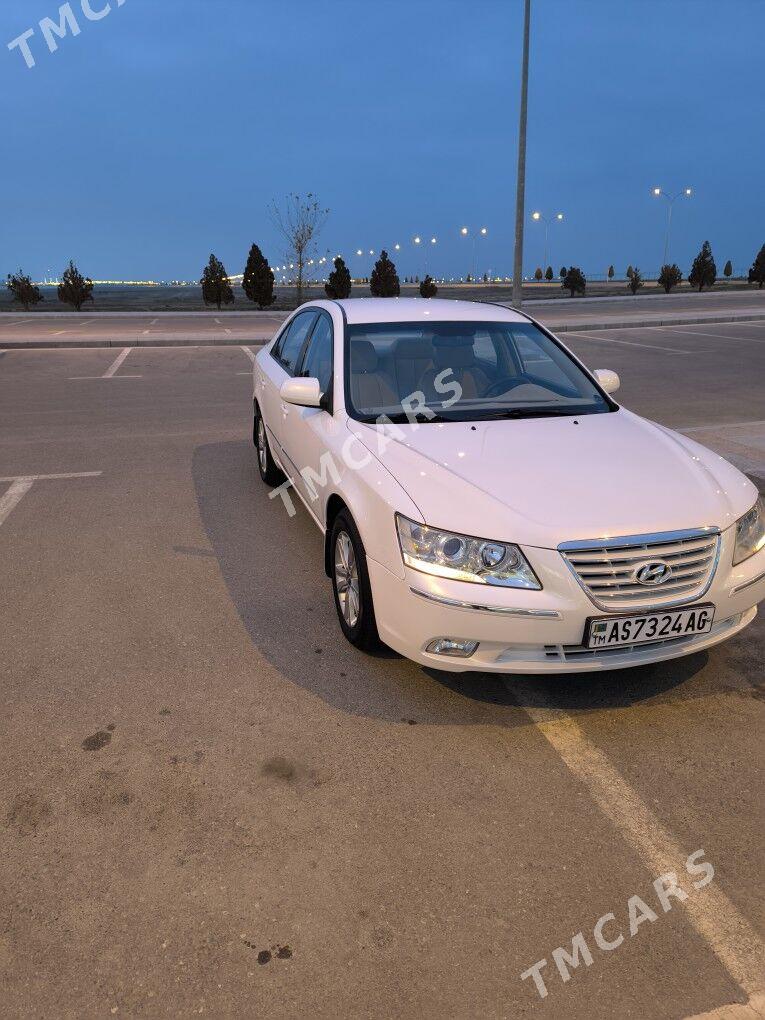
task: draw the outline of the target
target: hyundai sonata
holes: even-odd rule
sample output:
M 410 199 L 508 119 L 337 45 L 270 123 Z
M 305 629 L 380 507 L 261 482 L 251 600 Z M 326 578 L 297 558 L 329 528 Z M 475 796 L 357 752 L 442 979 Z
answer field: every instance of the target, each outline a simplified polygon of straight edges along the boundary
M 291 514 L 295 493 L 324 535 L 325 559 L 341 629 L 351 643 L 369 651 L 380 641 L 421 664 L 443 669 L 533 673 L 582 671 L 624 667 L 682 656 L 729 638 L 751 623 L 765 594 L 765 506 L 752 482 L 725 460 L 684 436 L 634 414 L 613 400 L 619 377 L 608 369 L 591 372 L 550 332 L 523 313 L 491 304 L 419 299 L 356 299 L 312 302 L 300 307 L 256 357 L 254 368 L 254 438 L 260 475 Z

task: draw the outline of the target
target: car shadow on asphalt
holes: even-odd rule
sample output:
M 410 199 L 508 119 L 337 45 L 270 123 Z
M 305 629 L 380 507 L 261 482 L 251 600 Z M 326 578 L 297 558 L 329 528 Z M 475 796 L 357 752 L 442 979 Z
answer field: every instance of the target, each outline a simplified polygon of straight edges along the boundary
M 706 652 L 649 666 L 587 674 L 504 677 L 479 673 L 452 673 L 424 668 L 386 649 L 378 656 L 364 655 L 344 640 L 337 622 L 330 583 L 324 572 L 322 536 L 297 498 L 295 516 L 289 516 L 279 497 L 271 500 L 258 475 L 252 445 L 246 440 L 202 444 L 194 452 L 192 472 L 200 516 L 234 607 L 252 643 L 282 676 L 344 712 L 394 722 L 446 725 L 475 724 L 512 726 L 532 724 L 524 707 L 540 706 L 575 713 L 622 708 L 656 698 L 691 698 L 708 694 L 708 683 L 695 683 L 708 661 Z

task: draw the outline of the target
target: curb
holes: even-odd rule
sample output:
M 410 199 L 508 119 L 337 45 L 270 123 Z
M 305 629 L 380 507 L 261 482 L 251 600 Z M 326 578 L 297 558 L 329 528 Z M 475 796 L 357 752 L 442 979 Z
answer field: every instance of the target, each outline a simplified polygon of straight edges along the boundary
M 89 348 L 194 347 L 262 345 L 271 339 L 273 332 L 269 331 L 267 335 L 258 337 L 249 336 L 243 337 L 166 338 L 106 340 L 66 340 L 0 341 L 0 350 Z M 742 315 L 727 315 L 721 318 L 703 317 L 674 317 L 658 319 L 625 320 L 616 322 L 566 323 L 551 323 L 538 320 L 553 333 L 566 333 L 627 329 L 695 324 L 723 325 L 728 323 L 765 321 L 765 314 L 746 314 Z
M 104 318 L 146 318 L 150 316 L 155 318 L 170 317 L 204 318 L 212 319 L 216 316 L 235 318 L 236 317 L 252 317 L 270 319 L 284 319 L 295 310 L 275 309 L 270 311 L 266 309 L 236 310 L 177 310 L 128 310 L 124 311 L 85 309 L 78 313 L 73 311 L 0 311 L 0 323 L 4 315 L 10 318 L 28 318 L 32 316 L 43 319 L 68 319 L 94 316 L 99 319 Z
M 238 338 L 227 336 L 222 338 L 186 339 L 165 339 L 161 338 L 151 339 L 94 340 L 52 341 L 43 340 L 35 341 L 0 341 L 0 350 L 82 349 L 113 348 L 122 349 L 126 348 L 177 347 L 262 346 L 270 340 L 272 333 L 265 337 L 246 337 Z
M 657 319 L 627 320 L 621 320 L 617 322 L 569 323 L 551 323 L 540 320 L 545 327 L 553 332 L 569 332 L 612 329 L 610 330 L 668 326 L 676 326 L 688 324 L 706 324 L 710 325 L 731 324 L 738 322 L 765 321 L 765 314 L 748 314 L 744 315 L 727 315 L 721 318 L 703 317 L 676 317 Z

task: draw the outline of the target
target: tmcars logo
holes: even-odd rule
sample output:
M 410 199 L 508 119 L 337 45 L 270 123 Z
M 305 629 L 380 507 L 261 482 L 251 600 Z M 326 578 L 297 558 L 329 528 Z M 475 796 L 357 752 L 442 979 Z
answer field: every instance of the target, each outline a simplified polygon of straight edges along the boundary
M 66 2 L 58 8 L 58 22 L 48 16 L 39 21 L 39 29 L 51 54 L 58 50 L 58 39 L 63 39 L 69 32 L 73 36 L 77 36 L 82 32 L 70 2 Z M 9 50 L 19 49 L 28 69 L 33 68 L 36 63 L 29 41 L 35 34 L 35 28 L 29 28 L 6 45 Z M 99 7 L 94 7 L 95 0 L 79 0 L 83 17 L 89 21 L 100 21 L 112 12 L 112 2 L 102 3 Z M 127 0 L 113 0 L 117 7 L 122 7 Z
M 560 946 L 552 950 L 552 958 L 562 983 L 570 981 L 572 970 L 583 964 L 588 968 L 595 961 L 590 948 L 592 944 L 604 953 L 613 951 L 625 942 L 624 921 L 630 938 L 635 938 L 642 923 L 655 923 L 661 915 L 638 895 L 632 895 L 626 903 L 626 917 L 618 918 L 614 912 L 609 912 L 601 916 L 595 924 L 591 936 L 579 931 L 573 937 L 570 947 Z M 659 876 L 652 883 L 658 906 L 664 915 L 672 910 L 673 900 L 681 903 L 689 898 L 690 892 L 683 888 L 676 872 L 672 871 Z M 695 890 L 700 890 L 712 881 L 715 873 L 713 865 L 704 859 L 705 851 L 700 849 L 689 855 L 685 862 L 685 870 L 689 879 L 696 879 L 685 884 Z M 549 992 L 541 971 L 549 964 L 547 958 L 542 958 L 520 975 L 522 980 L 532 979 L 540 998 L 545 998 Z

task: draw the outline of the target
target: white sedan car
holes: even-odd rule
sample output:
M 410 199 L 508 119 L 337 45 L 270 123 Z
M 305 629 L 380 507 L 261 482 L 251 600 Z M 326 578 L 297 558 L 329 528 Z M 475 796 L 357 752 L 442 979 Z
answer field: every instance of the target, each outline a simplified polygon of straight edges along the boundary
M 303 304 L 256 357 L 254 369 L 254 433 L 259 469 L 279 512 L 294 514 L 296 493 L 325 537 L 325 561 L 343 634 L 355 645 L 369 651 L 380 641 L 420 664 L 443 669 L 517 673 L 573 672 L 632 666 L 688 654 L 733 636 L 751 623 L 765 594 L 765 504 L 752 483 L 728 462 L 693 441 L 620 407 L 610 396 L 620 385 L 615 372 L 588 369 L 554 336 L 525 314 L 492 304 L 416 299 L 356 299 Z

